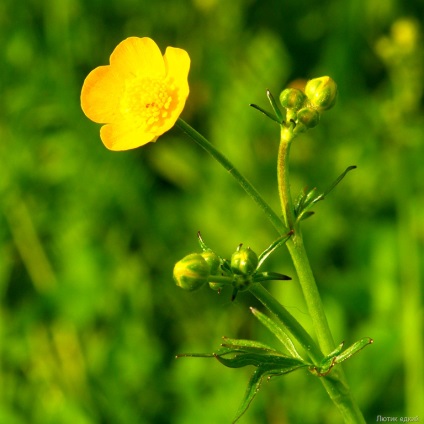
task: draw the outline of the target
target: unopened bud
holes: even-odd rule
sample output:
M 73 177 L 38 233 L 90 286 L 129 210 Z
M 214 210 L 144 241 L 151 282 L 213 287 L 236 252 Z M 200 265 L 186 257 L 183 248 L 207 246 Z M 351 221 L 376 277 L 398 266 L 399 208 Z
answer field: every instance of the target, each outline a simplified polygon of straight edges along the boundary
M 236 274 L 243 275 L 249 275 L 256 271 L 258 263 L 258 258 L 255 252 L 249 248 L 245 248 L 240 245 L 235 253 L 234 252 L 231 258 L 231 267 L 232 271 Z
M 307 97 L 304 92 L 298 89 L 294 88 L 287 88 L 281 92 L 280 97 L 280 102 L 283 107 L 287 109 L 298 110 L 303 107 L 307 99 Z
M 201 254 L 195 253 L 188 255 L 174 265 L 173 277 L 177 285 L 185 290 L 192 291 L 196 290 L 208 282 L 208 278 L 210 274 L 210 266 Z
M 298 123 L 302 124 L 308 129 L 315 127 L 319 122 L 320 118 L 320 114 L 316 110 L 309 108 L 304 108 L 300 110 L 299 109 L 297 116 Z
M 201 255 L 206 261 L 210 267 L 210 275 L 217 275 L 218 271 L 219 271 L 220 261 L 219 257 L 211 250 L 207 250 L 203 252 L 202 251 Z M 211 289 L 219 291 L 224 285 L 223 283 L 215 282 L 211 282 L 210 280 L 209 285 Z
M 206 250 L 201 253 L 201 255 L 205 260 L 208 264 L 210 268 L 210 275 L 216 275 L 218 271 L 220 263 L 220 260 L 218 256 L 211 250 Z
M 305 88 L 305 93 L 313 107 L 320 112 L 327 110 L 334 106 L 336 102 L 337 94 L 337 86 L 333 79 L 327 76 L 323 76 L 325 77 L 316 78 L 308 81 Z

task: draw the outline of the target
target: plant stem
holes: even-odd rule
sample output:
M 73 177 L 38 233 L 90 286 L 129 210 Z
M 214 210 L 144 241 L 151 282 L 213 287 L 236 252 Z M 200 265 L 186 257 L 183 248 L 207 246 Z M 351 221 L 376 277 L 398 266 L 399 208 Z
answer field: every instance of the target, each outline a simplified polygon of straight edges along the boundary
M 297 273 L 303 294 L 319 345 L 324 354 L 330 353 L 335 347 L 334 341 L 330 329 L 323 306 L 319 292 L 309 262 L 303 243 L 303 238 L 299 228 L 286 244 L 290 254 Z
M 289 230 L 294 229 L 294 213 L 290 191 L 289 174 L 289 164 L 288 160 L 290 151 L 291 142 L 294 137 L 293 133 L 286 127 L 282 126 L 281 131 L 281 138 L 278 155 L 277 164 L 277 172 L 279 195 L 285 224 Z
M 299 281 L 320 348 L 324 355 L 333 351 L 335 347 L 333 339 L 324 310 L 320 295 L 312 272 L 304 245 L 301 230 L 295 216 L 293 202 L 290 191 L 289 170 L 289 155 L 291 142 L 295 136 L 291 128 L 282 126 L 278 162 L 278 182 L 281 205 L 286 226 L 293 231 L 293 235 L 286 243 L 298 275 Z M 323 377 L 321 381 L 330 397 L 341 413 L 346 423 L 365 423 L 362 413 L 352 396 L 344 376 L 343 370 L 339 364 L 336 369 L 332 369 L 330 377 Z
M 295 222 L 294 208 L 290 190 L 289 169 L 289 157 L 291 142 L 295 136 L 290 128 L 282 126 L 278 160 L 278 184 L 281 204 L 286 226 L 294 232 L 292 237 L 287 241 L 287 246 L 297 272 L 304 297 L 320 347 L 324 354 L 330 353 L 334 348 L 334 343 L 322 303 L 303 243 L 303 239 L 299 224 Z
M 257 204 L 263 211 L 272 224 L 277 230 L 282 235 L 287 233 L 287 230 L 279 216 L 277 215 L 259 193 L 246 178 L 241 175 L 240 173 L 226 157 L 219 151 L 204 137 L 188 124 L 180 118 L 179 118 L 176 125 L 201 147 L 205 150 L 227 170 L 236 180 L 245 191 Z

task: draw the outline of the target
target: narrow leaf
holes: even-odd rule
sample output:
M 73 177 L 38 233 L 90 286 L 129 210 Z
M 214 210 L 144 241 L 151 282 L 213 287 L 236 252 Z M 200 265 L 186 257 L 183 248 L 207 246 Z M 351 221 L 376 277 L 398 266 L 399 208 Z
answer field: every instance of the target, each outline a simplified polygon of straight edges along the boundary
M 280 124 L 282 123 L 284 118 L 283 117 L 282 113 L 270 90 L 267 90 L 266 94 L 267 94 L 268 99 L 270 102 L 272 108 L 278 119 Z
M 276 350 L 267 345 L 263 343 L 251 340 L 241 339 L 235 339 L 224 337 L 223 338 L 224 342 L 220 346 L 226 347 L 230 347 L 238 349 L 248 348 L 261 349 L 266 351 L 270 351 L 277 352 Z
M 213 354 L 195 353 L 185 353 L 181 354 L 177 354 L 176 357 L 177 359 L 183 357 L 215 357 L 215 354 L 211 353 Z
M 255 370 L 250 379 L 242 402 L 237 412 L 234 421 L 233 419 L 233 424 L 237 422 L 246 411 L 259 390 L 265 373 L 265 371 L 259 368 Z
M 261 272 L 263 273 L 258 273 L 254 275 L 253 280 L 255 282 L 260 282 L 274 280 L 292 280 L 292 278 L 286 275 L 274 272 Z
M 331 352 L 329 353 L 331 354 L 326 355 L 326 358 L 331 358 L 340 354 L 341 353 L 345 342 L 343 341 Z
M 240 417 L 244 414 L 250 405 L 252 401 L 258 392 L 262 383 L 263 377 L 267 376 L 271 377 L 283 375 L 294 371 L 298 369 L 307 366 L 304 364 L 300 364 L 291 366 L 279 368 L 274 368 L 267 366 L 262 366 L 257 368 L 252 375 L 249 381 L 242 403 L 240 406 L 233 423 L 236 423 Z
M 304 211 L 304 212 L 300 214 L 298 219 L 301 220 L 299 221 L 305 220 L 314 215 L 316 213 L 312 211 Z
M 313 200 L 312 203 L 315 203 L 319 201 L 324 199 L 342 180 L 346 175 L 346 174 L 352 170 L 357 168 L 357 166 L 353 165 L 355 166 L 349 166 L 327 189 Z
M 372 344 L 374 340 L 368 337 L 366 337 L 356 342 L 340 354 L 336 356 L 335 361 L 335 363 L 340 363 L 349 358 L 353 355 L 361 350 L 368 345 Z
M 282 369 L 309 365 L 304 362 L 303 360 L 282 355 L 272 355 L 261 353 L 235 353 L 230 359 L 224 355 L 234 354 L 234 351 L 221 354 L 215 354 L 215 356 L 219 362 L 228 367 L 233 368 L 239 368 L 250 365 L 258 367 L 261 366 L 266 366 L 272 368 L 282 368 Z
M 277 117 L 271 114 L 259 106 L 254 104 L 252 104 L 248 105 L 255 109 L 259 111 L 266 116 L 275 122 L 279 124 L 280 124 Z
M 261 268 L 260 267 L 265 261 L 269 256 L 271 254 L 278 248 L 286 243 L 292 235 L 293 233 L 291 230 L 290 232 L 283 236 L 278 238 L 266 249 L 259 255 L 258 260 L 258 264 L 257 269 Z
M 285 331 L 272 320 L 268 317 L 256 309 L 250 308 L 252 312 L 264 326 L 268 328 L 277 338 L 283 345 L 286 349 L 293 357 L 303 360 L 297 351 L 292 341 Z
M 203 251 L 205 251 L 210 250 L 204 242 L 204 241 L 201 235 L 200 231 L 198 231 L 197 235 L 199 243 L 200 246 Z

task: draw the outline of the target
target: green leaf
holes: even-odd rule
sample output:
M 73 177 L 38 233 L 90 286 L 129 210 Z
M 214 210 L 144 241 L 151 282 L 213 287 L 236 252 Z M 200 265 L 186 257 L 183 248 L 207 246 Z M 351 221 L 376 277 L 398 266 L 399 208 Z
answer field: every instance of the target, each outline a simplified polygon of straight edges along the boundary
M 315 198 L 311 203 L 315 203 L 319 201 L 324 199 L 342 180 L 346 175 L 346 174 L 352 170 L 357 168 L 358 167 L 354 165 L 348 167 L 324 192 Z
M 253 277 L 253 282 L 260 282 L 274 280 L 291 280 L 292 278 L 288 276 L 279 273 L 273 272 L 263 272 L 261 273 L 255 273 Z
M 176 357 L 177 359 L 183 357 L 215 357 L 215 355 L 214 353 L 210 354 L 200 353 L 185 353 L 181 354 L 177 354 Z
M 248 105 L 259 111 L 266 116 L 275 122 L 279 124 L 281 124 L 277 117 L 271 114 L 259 106 L 255 104 Z
M 257 269 L 261 268 L 260 267 L 270 255 L 271 254 L 277 249 L 281 246 L 285 244 L 292 235 L 293 233 L 291 230 L 290 232 L 277 239 L 266 249 L 259 255 Z
M 305 220 L 314 215 L 316 213 L 312 211 L 304 211 L 304 212 L 300 214 L 298 219 L 301 220 L 299 221 Z
M 356 166 L 349 166 L 325 191 L 315 197 L 316 192 L 316 188 L 312 189 L 307 194 L 305 189 L 299 196 L 295 208 L 295 214 L 298 221 L 306 219 L 312 216 L 313 212 L 309 211 L 310 208 L 319 201 L 323 200 L 342 180 L 346 175 L 347 173 L 356 168 Z
M 282 113 L 270 90 L 267 90 L 266 94 L 273 110 L 280 124 L 283 122 L 284 118 Z
M 320 377 L 328 375 L 334 366 L 344 361 L 352 356 L 361 350 L 368 345 L 373 343 L 373 339 L 366 337 L 356 342 L 352 345 L 342 352 L 344 342 L 341 343 L 334 351 L 329 354 L 323 359 L 318 367 L 314 366 L 310 367 L 310 371 L 314 374 Z
M 303 360 L 282 355 L 272 355 L 261 353 L 248 353 L 233 351 L 217 354 L 215 354 L 216 359 L 224 365 L 230 368 L 239 368 L 251 365 L 256 367 L 265 366 L 269 368 L 276 368 L 280 369 L 293 368 L 295 369 L 304 366 L 309 366 L 310 364 L 305 363 Z M 224 356 L 230 354 L 234 355 L 229 358 Z
M 344 345 L 344 341 L 338 345 L 330 354 L 326 355 L 325 359 L 323 360 L 326 360 L 330 358 L 332 358 L 340 354 L 342 351 Z
M 224 341 L 221 346 L 234 349 L 241 350 L 256 352 L 256 351 L 261 350 L 265 352 L 271 352 L 277 354 L 279 353 L 276 350 L 263 343 L 251 340 L 239 339 L 235 339 L 223 337 Z
M 201 248 L 203 251 L 207 251 L 210 250 L 206 244 L 205 244 L 200 232 L 199 230 L 197 234 L 199 244 Z
M 354 355 L 354 354 L 358 352 L 368 345 L 372 344 L 374 340 L 368 337 L 366 337 L 356 342 L 341 353 L 336 356 L 335 359 L 335 363 L 340 363 Z
M 298 363 L 297 365 L 290 365 L 286 367 L 276 368 L 271 367 L 267 366 L 262 366 L 257 368 L 252 375 L 250 379 L 242 402 L 237 412 L 233 423 L 236 423 L 240 418 L 246 411 L 259 390 L 263 379 L 266 376 L 272 377 L 274 376 L 283 375 L 294 371 L 300 368 L 308 366 L 302 363 Z
M 250 379 L 242 402 L 237 412 L 234 421 L 233 419 L 233 424 L 237 422 L 246 411 L 259 390 L 265 373 L 265 371 L 259 368 L 255 370 Z
M 261 312 L 254 308 L 250 308 L 255 317 L 266 327 L 272 332 L 283 345 L 286 349 L 293 357 L 298 359 L 303 360 L 297 351 L 292 341 L 285 331 L 275 322 Z

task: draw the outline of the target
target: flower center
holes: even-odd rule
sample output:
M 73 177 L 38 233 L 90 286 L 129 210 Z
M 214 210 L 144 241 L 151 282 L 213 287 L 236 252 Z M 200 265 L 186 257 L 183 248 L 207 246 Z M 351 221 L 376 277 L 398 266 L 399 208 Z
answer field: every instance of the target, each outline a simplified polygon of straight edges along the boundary
M 121 100 L 121 112 L 133 121 L 136 125 L 146 127 L 146 130 L 153 131 L 163 123 L 170 114 L 173 107 L 173 101 L 176 97 L 175 86 L 167 81 L 160 79 L 149 78 L 135 78 L 131 80 L 127 80 L 124 93 Z

